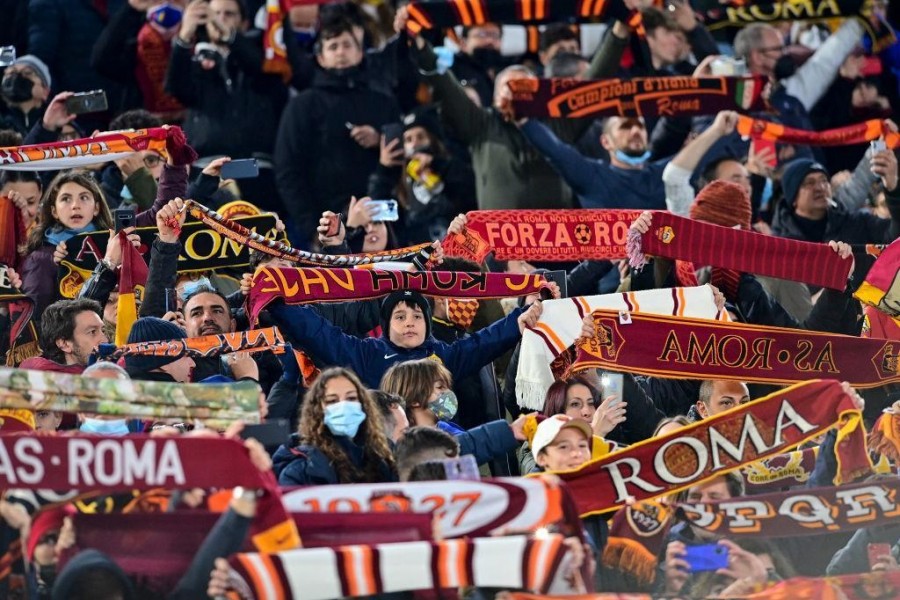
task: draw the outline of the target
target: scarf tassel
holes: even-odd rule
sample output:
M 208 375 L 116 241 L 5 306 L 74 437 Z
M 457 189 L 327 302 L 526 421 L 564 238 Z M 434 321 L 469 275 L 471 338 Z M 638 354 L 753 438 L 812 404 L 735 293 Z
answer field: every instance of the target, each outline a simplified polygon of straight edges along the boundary
M 603 552 L 603 564 L 620 571 L 634 578 L 641 587 L 651 586 L 655 581 L 657 574 L 657 557 L 651 553 L 640 543 L 632 539 L 621 537 L 610 537 Z
M 649 262 L 646 256 L 642 251 L 642 234 L 635 229 L 630 228 L 627 235 L 626 242 L 626 252 L 630 267 L 634 269 L 639 270 L 646 266 Z

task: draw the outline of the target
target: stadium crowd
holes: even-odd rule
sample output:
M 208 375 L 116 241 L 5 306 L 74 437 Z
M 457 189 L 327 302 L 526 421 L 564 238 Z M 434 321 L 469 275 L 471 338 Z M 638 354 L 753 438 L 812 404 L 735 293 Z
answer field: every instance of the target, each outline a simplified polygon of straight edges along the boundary
M 557 0 L 298 1 L 291 0 L 3 0 L 0 9 L 0 350 L 0 597 L 52 599 L 421 597 L 516 598 L 518 594 L 628 594 L 676 598 L 806 597 L 893 598 L 900 596 L 900 507 L 895 502 L 900 455 L 899 324 L 893 279 L 900 267 L 889 248 L 900 233 L 900 192 L 893 111 L 900 101 L 900 46 L 893 37 L 894 7 L 832 0 L 806 1 L 818 21 L 743 9 L 783 3 L 613 0 L 548 23 Z M 597 113 L 532 116 L 521 89 L 541 90 L 545 78 L 571 85 L 594 80 L 721 78 L 744 85 L 763 108 L 727 96 L 709 110 L 683 110 L 699 95 L 651 112 L 627 91 Z M 386 571 L 392 545 L 425 541 L 433 551 L 430 561 L 410 555 L 401 574 Z M 646 345 L 669 323 L 690 333 L 690 342 L 668 339 L 644 359 L 627 358 L 626 347 Z M 641 263 L 633 246 L 657 238 L 709 258 L 708 264 L 649 250 Z M 703 345 L 701 320 L 748 340 L 736 362 L 725 338 Z M 470 509 L 484 520 L 472 526 L 447 498 L 481 490 Z M 810 346 L 792 361 L 766 351 L 788 337 Z M 503 536 L 522 540 L 528 556 L 477 546 Z M 741 271 L 752 240 L 784 254 L 759 254 L 759 272 Z M 665 315 L 644 338 L 627 337 L 642 312 Z M 866 136 L 822 143 L 828 132 L 866 122 Z M 428 26 L 431 5 L 451 5 L 458 22 Z M 753 136 L 740 125 L 749 117 L 773 125 L 776 136 Z M 822 498 L 848 498 L 858 488 L 870 494 L 843 513 Z M 466 550 L 459 575 L 444 575 L 440 562 Z M 843 264 L 840 290 L 815 281 Z M 724 6 L 751 17 L 715 26 Z M 805 505 L 797 510 L 773 510 L 778 493 Z M 677 224 L 689 220 L 715 239 L 702 241 Z M 599 224 L 615 221 L 620 235 L 601 241 Z M 69 443 L 67 457 L 49 456 L 56 439 Z M 533 549 L 550 538 L 556 562 Z M 696 517 L 722 506 L 714 524 Z M 875 341 L 881 354 L 856 360 Z M 675 457 L 673 439 L 693 451 Z M 424 513 L 429 523 L 394 520 Z M 794 518 L 794 528 L 765 520 Z M 471 251 L 473 239 L 495 251 Z M 874 364 L 882 380 L 861 374 Z M 585 361 L 591 347 L 603 364 Z

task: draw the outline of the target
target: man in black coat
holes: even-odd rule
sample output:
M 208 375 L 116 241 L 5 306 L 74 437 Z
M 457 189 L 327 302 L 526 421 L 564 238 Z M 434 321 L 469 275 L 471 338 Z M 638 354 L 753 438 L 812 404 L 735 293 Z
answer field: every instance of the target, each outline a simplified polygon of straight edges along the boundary
M 291 100 L 283 114 L 276 143 L 275 162 L 278 189 L 299 238 L 292 240 L 296 245 L 307 246 L 323 210 L 341 212 L 352 195 L 365 196 L 368 179 L 378 163 L 382 125 L 399 121 L 400 113 L 395 98 L 371 88 L 363 51 L 349 21 L 337 20 L 322 26 L 316 46 L 318 68 L 311 87 Z

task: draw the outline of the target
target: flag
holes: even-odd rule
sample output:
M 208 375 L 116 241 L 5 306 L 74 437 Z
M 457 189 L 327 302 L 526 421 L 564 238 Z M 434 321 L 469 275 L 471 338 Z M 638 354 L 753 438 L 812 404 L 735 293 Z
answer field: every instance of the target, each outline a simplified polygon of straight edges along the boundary
M 136 291 L 142 292 L 148 278 L 148 268 L 139 252 L 130 242 L 124 232 L 118 232 L 122 249 L 122 263 L 119 275 L 119 294 L 117 308 L 116 331 L 115 342 L 117 346 L 125 345 L 132 326 L 137 319 Z

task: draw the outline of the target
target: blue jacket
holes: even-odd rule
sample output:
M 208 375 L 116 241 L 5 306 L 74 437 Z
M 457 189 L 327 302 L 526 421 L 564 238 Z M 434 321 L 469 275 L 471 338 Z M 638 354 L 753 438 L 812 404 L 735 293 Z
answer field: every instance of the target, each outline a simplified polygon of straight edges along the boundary
M 507 452 L 518 447 L 519 443 L 515 438 L 509 425 L 505 420 L 495 420 L 465 431 L 457 427 L 453 423 L 438 422 L 437 428 L 455 436 L 460 448 L 460 455 L 473 455 L 479 465 L 484 464 L 501 457 L 505 457 Z
M 327 485 L 340 483 L 339 477 L 329 459 L 316 447 L 307 445 L 291 446 L 280 446 L 273 457 L 273 470 L 280 486 L 307 485 Z M 345 436 L 339 436 L 334 438 L 357 468 L 363 469 L 363 449 Z M 396 481 L 395 475 L 386 464 L 382 464 L 381 469 L 383 477 L 383 482 Z
M 452 374 L 454 379 L 458 380 L 477 373 L 480 368 L 514 347 L 521 337 L 517 321 L 524 308 L 516 309 L 506 317 L 471 335 L 452 344 L 447 344 L 428 337 L 421 346 L 413 349 L 398 348 L 385 337 L 361 339 L 348 335 L 321 316 L 310 307 L 302 306 L 290 306 L 279 303 L 269 307 L 270 314 L 276 323 L 295 344 L 307 350 L 316 361 L 328 365 L 351 368 L 368 388 L 379 389 L 382 376 L 392 364 L 436 356 Z
M 622 169 L 603 161 L 583 156 L 573 147 L 559 140 L 548 127 L 539 121 L 532 119 L 520 128 L 526 138 L 541 152 L 577 195 L 581 207 L 592 209 L 621 209 L 666 210 L 665 191 L 661 174 L 670 159 L 647 163 L 640 169 Z

